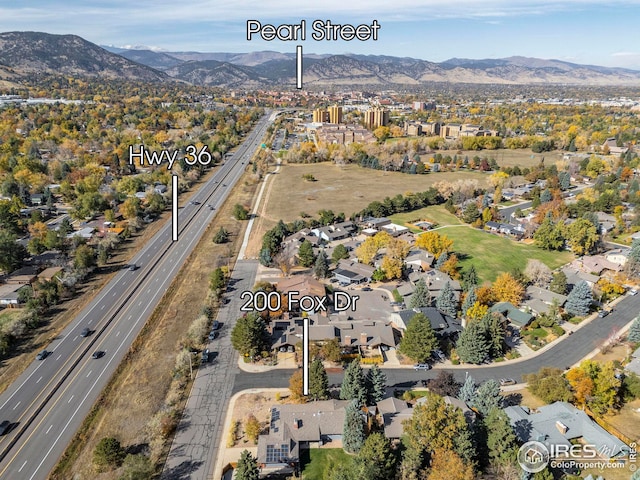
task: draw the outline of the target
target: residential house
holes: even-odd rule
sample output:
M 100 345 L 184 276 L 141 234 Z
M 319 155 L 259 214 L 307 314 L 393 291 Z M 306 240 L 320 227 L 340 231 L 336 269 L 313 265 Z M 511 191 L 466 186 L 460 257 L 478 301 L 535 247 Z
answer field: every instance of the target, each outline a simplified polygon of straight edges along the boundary
M 433 298 L 437 297 L 440 292 L 444 287 L 444 285 L 448 282 L 454 293 L 457 300 L 459 300 L 462 288 L 459 282 L 453 279 L 448 275 L 438 270 L 430 270 L 423 275 L 429 291 L 432 297 Z
M 567 285 L 574 286 L 581 281 L 585 281 L 591 289 L 598 282 L 599 276 L 588 273 L 583 272 L 579 270 L 568 267 L 563 267 L 562 272 L 566 274 L 567 280 Z
M 409 232 L 409 228 L 405 226 L 399 225 L 394 223 L 390 223 L 381 227 L 381 230 L 389 234 L 393 237 L 397 237 L 405 233 Z
M 373 274 L 376 269 L 372 266 L 350 260 L 343 260 L 345 259 L 339 261 L 337 267 L 333 272 L 334 277 L 338 279 L 341 283 L 350 284 L 358 284 L 370 282 Z
M 565 295 L 558 294 L 549 290 L 534 286 L 529 286 L 526 290 L 526 299 L 522 305 L 537 314 L 544 314 L 548 312 L 550 307 L 555 303 L 559 307 L 563 307 L 566 302 L 567 298 Z
M 625 455 L 630 451 L 628 446 L 596 423 L 583 411 L 566 402 L 557 402 L 539 407 L 534 411 L 522 406 L 511 406 L 504 409 L 517 436 L 522 443 L 533 440 L 541 442 L 547 446 L 553 445 L 557 446 L 562 445 L 569 447 L 577 441 L 583 442 L 595 446 L 600 457 L 608 460 Z
M 95 228 L 91 227 L 86 227 L 77 231 L 67 234 L 66 238 L 72 239 L 75 236 L 79 236 L 85 239 L 90 239 L 94 236 Z
M 20 269 L 14 271 L 9 275 L 5 278 L 5 282 L 9 284 L 22 285 L 31 284 L 35 282 L 40 269 L 38 266 L 30 265 L 21 267 Z
M 295 467 L 299 463 L 301 451 L 306 449 L 319 447 L 333 441 L 341 441 L 343 432 L 346 406 L 351 402 L 347 400 L 329 400 L 300 404 L 293 404 L 277 405 L 272 407 L 268 434 L 258 436 L 257 462 L 262 468 L 263 473 L 271 473 L 276 472 L 285 473 L 295 471 Z
M 453 336 L 462 331 L 462 326 L 458 320 L 443 313 L 434 307 L 419 307 L 421 308 L 408 309 L 389 313 L 389 320 L 401 330 L 405 331 L 412 317 L 418 313 L 424 314 L 429 320 L 432 328 L 437 335 L 442 337 L 447 336 Z
M 297 312 L 299 309 L 298 300 L 306 296 L 318 298 L 325 297 L 326 293 L 324 284 L 308 275 L 291 275 L 293 276 L 280 280 L 276 285 L 276 289 L 287 297 L 287 307 L 291 307 L 290 312 Z M 329 312 L 323 311 L 318 312 L 325 315 Z M 308 312 L 312 314 L 317 312 Z
M 570 266 L 582 272 L 600 276 L 604 270 L 618 271 L 622 270 L 619 264 L 609 261 L 604 255 L 587 255 L 574 260 L 570 265 Z
M 435 261 L 435 257 L 430 253 L 423 250 L 411 250 L 405 259 L 405 264 L 411 269 L 420 271 L 424 272 L 431 268 Z
M 44 281 L 49 281 L 57 277 L 57 275 L 64 269 L 61 267 L 49 267 L 43 271 L 38 275 L 38 279 Z
M 605 257 L 609 262 L 619 265 L 620 269 L 626 265 L 630 249 L 626 248 L 616 248 L 605 253 Z
M 633 352 L 631 356 L 632 358 L 630 362 L 625 366 L 625 370 L 629 372 L 635 373 L 636 375 L 640 376 L 640 347 Z
M 15 307 L 20 304 L 19 299 L 19 290 L 26 286 L 23 284 L 2 284 L 0 287 L 0 305 L 7 307 Z
M 410 419 L 413 413 L 413 410 L 408 403 L 394 397 L 387 397 L 376 404 L 377 413 L 381 418 L 385 437 L 392 440 L 401 439 L 403 432 L 403 422 Z
M 476 412 L 471 409 L 464 401 L 452 396 L 443 396 L 444 403 L 447 405 L 450 405 L 461 410 L 466 419 L 469 424 L 473 423 L 476 419 Z M 421 397 L 416 401 L 416 405 L 420 405 L 428 403 L 428 396 L 424 396 L 426 397 Z
M 379 218 L 373 217 L 365 217 L 358 222 L 358 225 L 364 228 L 372 228 L 378 230 L 384 226 L 393 223 L 388 218 L 384 217 Z
M 521 328 L 529 324 L 534 316 L 519 309 L 510 302 L 498 302 L 490 308 L 490 311 L 500 313 L 508 322 L 517 327 Z

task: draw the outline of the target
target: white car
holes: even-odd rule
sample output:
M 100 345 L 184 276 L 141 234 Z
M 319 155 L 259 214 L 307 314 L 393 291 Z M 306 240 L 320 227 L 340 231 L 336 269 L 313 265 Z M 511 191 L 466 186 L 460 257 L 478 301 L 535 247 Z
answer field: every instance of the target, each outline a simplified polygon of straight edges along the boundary
M 413 368 L 417 371 L 420 370 L 428 370 L 431 368 L 429 364 L 423 363 L 418 363 L 420 364 L 415 364 Z
M 638 293 L 636 289 L 632 289 L 627 292 L 629 296 L 630 295 L 633 296 L 637 294 Z

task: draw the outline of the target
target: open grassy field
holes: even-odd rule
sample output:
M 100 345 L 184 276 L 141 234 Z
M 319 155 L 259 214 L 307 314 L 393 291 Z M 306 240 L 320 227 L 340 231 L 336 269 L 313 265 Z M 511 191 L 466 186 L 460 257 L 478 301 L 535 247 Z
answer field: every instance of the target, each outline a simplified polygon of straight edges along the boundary
M 344 452 L 343 448 L 324 448 L 320 449 L 316 448 L 307 450 L 301 455 L 301 461 L 303 468 L 302 474 L 305 480 L 324 480 L 329 478 L 329 473 L 334 466 L 338 466 L 350 461 L 350 456 Z
M 17 309 L 6 309 L 0 313 L 0 327 L 7 323 L 20 318 L 25 314 L 25 309 L 21 309 L 15 308 Z
M 470 228 L 445 228 L 438 230 L 438 233 L 445 235 L 454 241 L 453 250 L 462 256 L 460 263 L 464 269 L 473 264 L 481 281 L 493 281 L 502 272 L 507 272 L 516 268 L 524 269 L 529 259 L 536 259 L 541 261 L 552 269 L 556 268 L 572 260 L 574 255 L 567 251 L 549 251 L 543 250 L 533 245 L 528 245 L 469 227 Z
M 529 168 L 539 164 L 544 156 L 546 165 L 550 165 L 558 161 L 562 160 L 563 152 L 547 152 L 538 154 L 531 151 L 531 149 L 520 149 L 516 150 L 506 149 L 500 149 L 496 150 L 467 151 L 447 150 L 441 150 L 437 151 L 432 154 L 422 155 L 422 161 L 426 162 L 438 152 L 444 156 L 448 155 L 452 157 L 456 155 L 460 158 L 467 156 L 471 159 L 475 156 L 482 158 L 495 158 L 498 166 L 513 166 L 517 165 L 522 168 Z
M 444 172 L 425 175 L 412 175 L 396 172 L 387 172 L 363 168 L 356 165 L 339 166 L 327 163 L 319 164 L 287 164 L 282 166 L 280 172 L 269 181 L 274 183 L 266 191 L 266 205 L 260 212 L 252 234 L 252 240 L 247 250 L 247 256 L 257 256 L 262 235 L 281 219 L 287 222 L 300 218 L 301 211 L 313 216 L 321 209 L 332 210 L 336 213 L 344 212 L 347 217 L 365 207 L 373 201 L 381 201 L 387 196 L 424 191 L 437 182 L 470 179 L 477 179 L 481 187 L 487 185 L 488 176 L 479 172 Z M 312 174 L 317 181 L 309 182 L 302 179 L 305 174 Z
M 403 225 L 416 220 L 423 220 L 435 222 L 440 226 L 453 225 L 463 225 L 464 223 L 456 216 L 452 214 L 442 205 L 434 205 L 410 212 L 395 214 L 389 217 L 395 224 Z M 422 231 L 416 228 L 415 231 Z

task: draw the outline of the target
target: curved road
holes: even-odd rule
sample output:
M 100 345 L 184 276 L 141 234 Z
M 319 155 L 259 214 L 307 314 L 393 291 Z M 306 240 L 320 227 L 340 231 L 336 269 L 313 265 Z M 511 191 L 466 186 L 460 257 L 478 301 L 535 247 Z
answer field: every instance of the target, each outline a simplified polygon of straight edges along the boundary
M 35 360 L 25 371 L 0 397 L 0 419 L 13 422 L 10 431 L 0 439 L 0 479 L 42 479 L 46 478 L 127 351 L 215 215 L 205 204 L 211 204 L 217 209 L 224 201 L 243 172 L 248 161 L 259 146 L 270 122 L 266 114 L 236 151 L 192 197 L 191 202 L 179 211 L 179 240 L 172 243 L 170 220 L 131 261 L 141 267 L 134 271 L 124 270 L 116 275 L 93 300 L 46 349 L 51 352 L 43 361 Z M 84 339 L 79 333 L 86 327 L 92 329 L 92 334 Z M 106 352 L 100 359 L 91 358 L 94 351 Z

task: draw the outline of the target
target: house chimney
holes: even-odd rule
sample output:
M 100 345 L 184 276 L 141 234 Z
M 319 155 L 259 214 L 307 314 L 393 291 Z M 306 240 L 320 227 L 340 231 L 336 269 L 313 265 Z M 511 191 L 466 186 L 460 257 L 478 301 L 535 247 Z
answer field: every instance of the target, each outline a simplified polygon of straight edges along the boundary
M 346 346 L 350 346 L 351 344 L 351 336 L 349 335 L 345 335 L 344 340 L 344 342 Z
M 363 332 L 360 335 L 360 343 L 361 345 L 365 345 L 367 344 L 367 340 L 368 336 L 367 333 Z
M 294 419 L 293 421 L 293 425 L 294 429 L 298 429 L 300 425 L 299 426 L 299 421 L 298 419 Z

